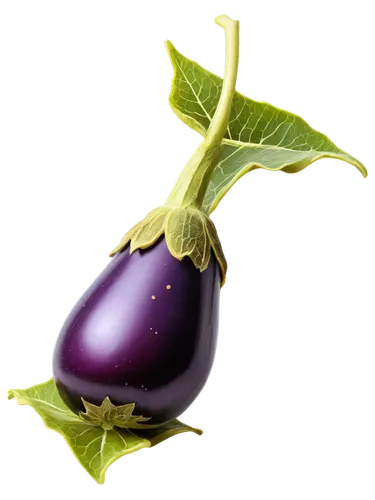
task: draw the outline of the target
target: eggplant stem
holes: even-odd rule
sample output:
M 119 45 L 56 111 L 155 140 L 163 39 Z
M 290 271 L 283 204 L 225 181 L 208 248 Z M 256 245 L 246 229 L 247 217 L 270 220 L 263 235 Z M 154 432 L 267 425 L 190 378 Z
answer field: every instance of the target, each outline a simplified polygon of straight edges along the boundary
M 166 205 L 170 207 L 191 208 L 201 209 L 205 193 L 207 189 L 212 171 L 217 164 L 222 142 L 228 127 L 233 96 L 235 92 L 239 58 L 239 22 L 231 19 L 225 15 L 216 16 L 215 22 L 224 29 L 226 50 L 224 78 L 220 99 L 204 140 L 194 153 L 180 175 L 167 200 Z

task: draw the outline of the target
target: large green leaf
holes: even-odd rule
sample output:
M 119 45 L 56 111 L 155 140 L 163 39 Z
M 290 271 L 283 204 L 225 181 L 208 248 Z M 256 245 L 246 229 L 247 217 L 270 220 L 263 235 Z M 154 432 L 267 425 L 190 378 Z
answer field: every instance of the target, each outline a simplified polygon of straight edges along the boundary
M 203 208 L 207 213 L 211 213 L 225 194 L 241 176 L 254 169 L 281 170 L 288 173 L 298 172 L 317 160 L 323 158 L 336 158 L 352 164 L 366 177 L 367 172 L 362 163 L 340 149 L 324 135 L 310 127 L 303 119 L 296 115 L 279 109 L 269 104 L 252 100 L 236 92 L 233 99 L 230 119 L 226 135 L 223 141 L 219 161 L 211 176 L 209 185 L 204 199 Z M 173 111 L 184 123 L 204 136 L 209 126 L 219 101 L 223 80 L 180 54 L 168 40 L 166 45 L 174 70 L 174 74 L 169 101 Z
M 152 446 L 149 441 L 141 438 L 129 431 L 124 429 L 114 428 L 111 430 L 105 430 L 101 427 L 80 422 L 75 424 L 69 423 L 55 425 L 57 423 L 44 418 L 43 419 L 47 427 L 60 433 L 64 438 L 80 463 L 95 480 L 100 484 L 104 483 L 106 469 L 116 460 L 125 455 L 139 450 L 143 448 Z
M 141 449 L 153 446 L 168 438 L 180 433 L 190 431 L 201 434 L 200 430 L 190 427 L 176 420 L 164 425 L 154 428 L 138 430 L 115 427 L 111 429 L 106 429 L 92 421 L 83 419 L 70 411 L 60 397 L 53 379 L 25 390 L 9 390 L 9 399 L 15 398 L 19 404 L 31 406 L 41 417 L 47 428 L 54 430 L 62 435 L 78 460 L 91 476 L 100 484 L 104 483 L 106 470 L 114 461 L 123 456 Z M 123 413 L 124 407 L 118 407 Z M 131 418 L 130 412 L 127 418 Z M 137 421 L 141 420 L 137 416 Z

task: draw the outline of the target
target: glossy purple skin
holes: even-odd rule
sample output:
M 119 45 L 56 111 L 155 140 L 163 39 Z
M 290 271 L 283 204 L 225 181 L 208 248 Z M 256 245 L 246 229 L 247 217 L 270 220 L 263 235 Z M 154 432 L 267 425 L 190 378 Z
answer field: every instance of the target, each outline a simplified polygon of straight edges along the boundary
M 165 242 L 162 238 L 153 247 L 130 254 L 128 248 L 113 257 L 110 263 L 75 306 L 63 326 L 55 347 L 53 362 L 54 378 L 60 394 L 68 406 L 75 412 L 84 410 L 80 397 L 99 406 L 108 395 L 115 405 L 136 403 L 135 414 L 152 417 L 148 424 L 157 424 L 170 421 L 184 412 L 197 396 L 205 384 L 212 366 L 217 342 L 219 296 L 221 276 L 216 259 L 212 254 L 208 267 L 203 273 L 197 270 L 189 258 L 185 258 L 180 262 L 169 253 Z

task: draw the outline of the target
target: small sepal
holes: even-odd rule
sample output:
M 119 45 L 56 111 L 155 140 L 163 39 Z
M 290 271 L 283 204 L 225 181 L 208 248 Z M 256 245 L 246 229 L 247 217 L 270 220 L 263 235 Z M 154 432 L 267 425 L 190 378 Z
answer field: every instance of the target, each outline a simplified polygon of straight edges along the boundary
M 106 430 L 112 430 L 114 426 L 121 428 L 139 428 L 141 422 L 149 421 L 152 417 L 147 417 L 132 415 L 135 408 L 135 403 L 131 403 L 119 406 L 114 406 L 107 396 L 99 407 L 86 401 L 82 398 L 82 402 L 85 408 L 86 412 L 80 412 L 79 415 L 82 419 L 89 423 L 100 426 Z
M 160 237 L 163 234 L 166 221 L 172 209 L 163 206 L 155 209 L 150 212 L 141 223 L 140 226 L 131 238 L 131 253 L 138 249 L 144 249 L 153 245 Z
M 111 251 L 110 256 L 111 257 L 120 252 L 128 245 L 132 238 L 137 232 L 137 231 L 140 227 L 143 221 L 141 221 L 131 228 L 124 236 L 118 245 Z
M 222 282 L 221 286 L 223 286 L 225 282 L 226 275 L 227 269 L 227 263 L 222 247 L 216 228 L 213 222 L 208 215 L 205 215 L 206 228 L 210 243 L 213 250 L 221 271 L 222 278 Z
M 166 222 L 165 232 L 167 245 L 170 252 L 176 259 L 181 260 L 185 257 L 189 257 L 193 262 L 197 268 L 203 272 L 207 267 L 210 259 L 211 248 L 206 229 L 206 223 L 203 212 L 190 208 L 176 208 L 170 214 Z

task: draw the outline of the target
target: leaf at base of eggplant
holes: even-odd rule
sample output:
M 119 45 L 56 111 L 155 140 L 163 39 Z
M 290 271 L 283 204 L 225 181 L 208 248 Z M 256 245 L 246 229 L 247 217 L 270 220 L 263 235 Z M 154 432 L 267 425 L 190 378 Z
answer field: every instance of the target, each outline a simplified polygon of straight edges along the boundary
M 50 380 L 44 383 L 33 386 L 25 390 L 10 390 L 8 394 L 9 399 L 15 398 L 20 405 L 29 405 L 40 415 L 46 427 L 61 434 L 64 438 L 79 462 L 93 478 L 100 484 L 104 483 L 106 470 L 113 462 L 125 455 L 142 449 L 151 447 L 177 434 L 184 432 L 193 432 L 201 436 L 202 431 L 188 426 L 177 420 L 152 428 L 132 429 L 119 427 L 123 422 L 133 418 L 135 423 L 148 420 L 147 418 L 132 415 L 134 408 L 133 404 L 116 407 L 109 400 L 102 403 L 101 407 L 97 407 L 86 402 L 86 418 L 82 418 L 71 411 L 65 404 L 58 393 L 54 380 Z M 111 422 L 108 412 L 118 420 L 116 425 L 103 428 L 103 420 Z
M 138 436 L 148 440 L 151 442 L 151 447 L 152 447 L 171 437 L 180 433 L 189 432 L 193 432 L 199 435 L 204 434 L 202 430 L 190 427 L 176 419 L 157 428 L 140 429 L 136 431 Z

